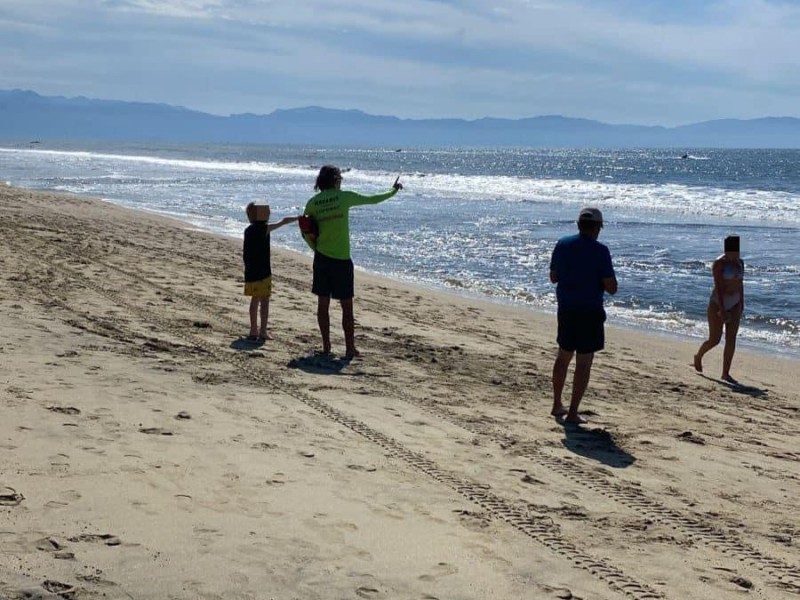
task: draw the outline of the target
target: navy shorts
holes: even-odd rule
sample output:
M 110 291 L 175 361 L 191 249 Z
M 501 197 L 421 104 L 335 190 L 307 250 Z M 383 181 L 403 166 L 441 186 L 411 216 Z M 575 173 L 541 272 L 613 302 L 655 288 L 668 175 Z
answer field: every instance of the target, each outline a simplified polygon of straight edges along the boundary
M 604 323 L 606 319 L 605 310 L 601 309 L 559 309 L 558 314 L 558 327 L 557 342 L 560 348 L 566 351 L 584 354 L 596 352 L 604 348 Z
M 342 260 L 329 257 L 317 252 L 314 257 L 312 293 L 321 297 L 331 297 L 338 300 L 351 299 L 354 295 L 354 267 L 351 259 Z

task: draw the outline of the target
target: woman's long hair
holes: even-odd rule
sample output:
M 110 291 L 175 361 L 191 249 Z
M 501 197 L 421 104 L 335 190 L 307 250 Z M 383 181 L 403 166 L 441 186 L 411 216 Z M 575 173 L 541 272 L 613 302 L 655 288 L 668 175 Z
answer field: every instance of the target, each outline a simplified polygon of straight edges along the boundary
M 315 183 L 314 190 L 321 191 L 335 188 L 337 184 L 342 180 L 341 171 L 339 168 L 332 165 L 325 165 L 321 167 Z

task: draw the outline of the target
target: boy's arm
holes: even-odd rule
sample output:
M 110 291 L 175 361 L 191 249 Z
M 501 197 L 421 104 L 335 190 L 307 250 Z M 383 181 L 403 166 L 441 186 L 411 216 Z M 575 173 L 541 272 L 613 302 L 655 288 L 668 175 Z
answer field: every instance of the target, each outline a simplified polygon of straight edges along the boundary
M 268 231 L 271 232 L 278 228 L 290 223 L 295 222 L 301 217 L 297 216 L 295 217 L 286 217 L 281 220 L 277 222 L 272 224 L 268 224 Z
M 305 233 L 301 229 L 301 234 L 303 239 L 312 251 L 316 252 L 316 236 Z M 316 215 L 313 202 L 314 197 L 307 202 L 302 215 L 315 219 Z

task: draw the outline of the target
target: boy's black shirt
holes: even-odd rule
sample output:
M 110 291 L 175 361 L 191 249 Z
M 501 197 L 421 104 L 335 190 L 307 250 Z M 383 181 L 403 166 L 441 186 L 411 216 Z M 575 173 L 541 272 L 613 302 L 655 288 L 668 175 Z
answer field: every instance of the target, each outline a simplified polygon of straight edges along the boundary
M 254 222 L 247 227 L 244 232 L 243 253 L 243 257 L 245 269 L 244 278 L 246 282 L 258 281 L 271 276 L 270 251 L 270 237 L 266 222 Z

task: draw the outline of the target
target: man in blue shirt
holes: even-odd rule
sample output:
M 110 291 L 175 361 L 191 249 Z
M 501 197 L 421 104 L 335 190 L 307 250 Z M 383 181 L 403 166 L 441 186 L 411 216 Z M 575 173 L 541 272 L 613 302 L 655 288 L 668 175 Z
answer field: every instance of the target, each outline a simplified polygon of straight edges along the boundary
M 566 422 L 579 423 L 578 408 L 589 381 L 594 353 L 604 348 L 604 324 L 606 316 L 603 306 L 603 296 L 605 292 L 612 294 L 617 293 L 617 282 L 608 248 L 597 241 L 603 222 L 602 212 L 593 206 L 581 209 L 577 222 L 579 234 L 561 238 L 552 252 L 550 267 L 550 281 L 557 285 L 556 292 L 558 304 L 558 328 L 557 341 L 559 349 L 553 369 L 552 379 L 554 399 L 551 415 L 560 418 L 566 415 Z M 561 398 L 573 354 L 577 354 L 570 407 L 568 411 L 564 408 Z

